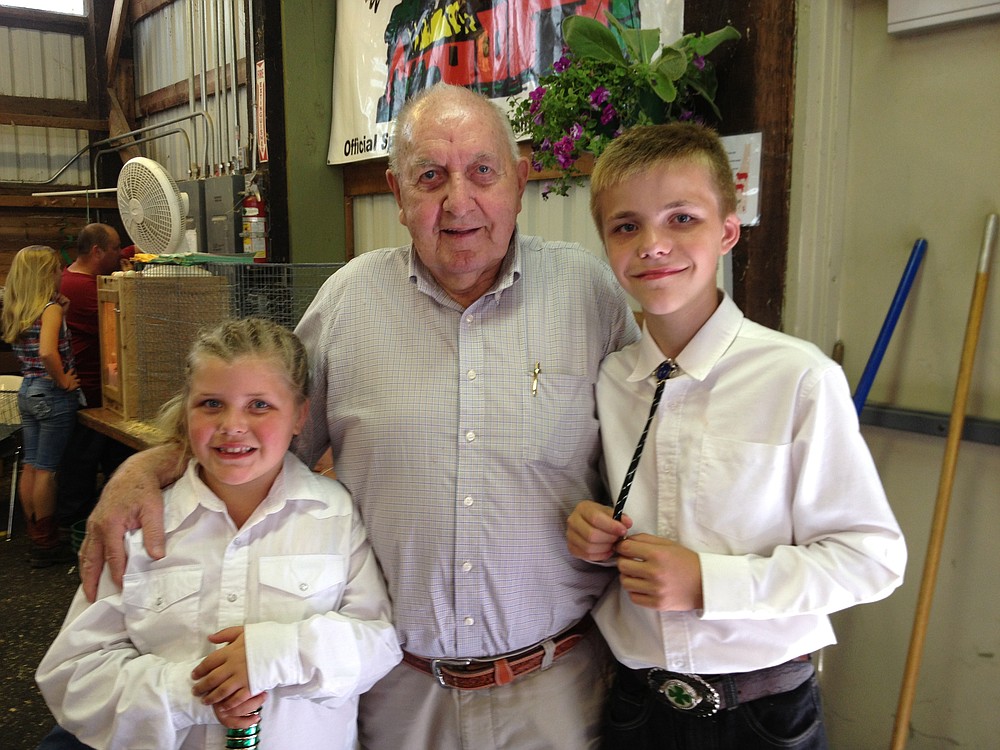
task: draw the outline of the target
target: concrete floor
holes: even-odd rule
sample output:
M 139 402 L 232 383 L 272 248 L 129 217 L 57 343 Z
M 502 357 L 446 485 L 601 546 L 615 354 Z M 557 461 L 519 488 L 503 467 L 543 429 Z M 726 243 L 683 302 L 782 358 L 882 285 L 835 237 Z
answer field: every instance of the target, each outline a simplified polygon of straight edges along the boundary
M 0 746 L 5 750 L 33 750 L 53 726 L 54 721 L 34 683 L 34 671 L 58 630 L 79 582 L 76 564 L 65 564 L 42 569 L 32 569 L 27 562 L 28 542 L 19 506 L 15 514 L 15 523 L 11 539 L 6 539 L 6 522 L 9 497 L 9 469 L 4 465 L 0 494 L 3 520 L 0 543 L 0 654 L 3 666 L 0 673 Z

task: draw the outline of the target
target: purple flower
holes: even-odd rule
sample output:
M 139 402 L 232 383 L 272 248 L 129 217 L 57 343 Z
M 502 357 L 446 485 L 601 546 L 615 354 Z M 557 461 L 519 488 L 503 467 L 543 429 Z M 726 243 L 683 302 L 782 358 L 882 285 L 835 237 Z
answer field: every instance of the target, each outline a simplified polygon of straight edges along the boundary
M 612 105 L 607 104 L 601 114 L 600 119 L 600 123 L 605 126 L 619 115 Z
M 539 102 L 545 94 L 546 90 L 544 87 L 539 86 L 529 93 L 529 98 L 534 102 Z
M 578 140 L 582 137 L 583 133 L 583 127 L 578 123 L 574 123 L 569 130 L 569 136 L 574 142 Z
M 684 121 L 692 120 L 694 116 L 694 112 L 690 110 L 682 110 L 677 120 Z
M 542 151 L 548 151 L 552 149 L 552 145 L 550 139 L 546 136 L 539 145 L 539 149 Z
M 599 86 L 593 90 L 589 97 L 591 105 L 594 109 L 599 109 L 601 104 L 603 104 L 608 100 L 610 93 L 607 89 L 602 86 Z
M 553 152 L 560 167 L 564 169 L 569 169 L 573 164 L 575 160 L 573 156 L 574 142 L 567 134 L 553 145 Z
M 538 126 L 542 126 L 544 119 L 544 112 L 537 112 L 533 118 L 533 122 Z
M 705 68 L 706 62 L 705 58 L 700 55 L 695 55 L 692 60 L 692 64 L 699 70 L 703 70 Z
M 539 172 L 543 171 L 543 164 L 537 159 L 533 158 L 531 161 L 531 165 L 534 171 Z
M 553 63 L 553 69 L 556 73 L 560 73 L 564 71 L 570 67 L 571 62 L 565 55 Z

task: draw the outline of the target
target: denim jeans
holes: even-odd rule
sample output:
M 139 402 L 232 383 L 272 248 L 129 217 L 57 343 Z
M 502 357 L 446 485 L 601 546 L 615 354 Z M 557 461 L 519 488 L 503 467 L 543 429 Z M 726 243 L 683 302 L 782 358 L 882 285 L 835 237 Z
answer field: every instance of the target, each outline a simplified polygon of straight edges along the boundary
M 42 741 L 38 746 L 37 750 L 93 750 L 91 747 L 82 743 L 74 736 L 61 727 L 56 725 Z
M 619 665 L 606 710 L 603 750 L 771 750 L 778 748 L 789 750 L 824 750 L 828 748 L 823 723 L 818 685 L 814 674 L 797 688 L 785 693 L 754 700 L 705 718 L 687 715 L 662 702 L 635 672 Z
M 61 389 L 49 378 L 38 377 L 23 379 L 18 394 L 18 403 L 23 429 L 23 463 L 45 471 L 57 471 L 72 434 L 80 401 L 80 391 L 67 392 Z

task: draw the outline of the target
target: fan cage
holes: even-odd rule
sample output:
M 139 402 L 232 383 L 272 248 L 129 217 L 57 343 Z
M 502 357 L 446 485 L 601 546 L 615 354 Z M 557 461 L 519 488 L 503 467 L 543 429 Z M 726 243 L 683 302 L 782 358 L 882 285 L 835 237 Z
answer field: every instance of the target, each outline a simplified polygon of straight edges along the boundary
M 119 209 L 126 230 L 141 252 L 164 253 L 174 250 L 182 238 L 184 219 L 182 212 L 182 202 L 176 181 L 164 168 L 154 161 L 140 157 L 125 162 L 119 175 L 117 196 Z M 142 217 L 137 219 L 133 214 L 133 200 L 141 207 Z

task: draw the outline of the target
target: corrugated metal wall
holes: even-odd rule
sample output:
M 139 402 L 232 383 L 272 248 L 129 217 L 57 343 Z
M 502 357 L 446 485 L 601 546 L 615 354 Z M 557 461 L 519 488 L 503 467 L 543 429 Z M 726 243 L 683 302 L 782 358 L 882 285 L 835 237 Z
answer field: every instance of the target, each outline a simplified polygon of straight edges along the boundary
M 82 101 L 87 100 L 84 38 L 67 34 L 0 27 L 0 95 L 35 98 L 52 98 Z M 0 181 L 19 182 L 44 182 L 57 172 L 79 151 L 87 145 L 87 131 L 0 124 Z M 57 185 L 90 185 L 90 162 L 85 154 L 51 184 Z
M 177 84 L 182 89 L 184 104 L 144 117 L 143 126 L 164 125 L 150 134 L 161 136 L 145 145 L 146 155 L 163 164 L 177 180 L 189 179 L 196 170 L 202 176 L 219 172 L 242 171 L 247 167 L 250 129 L 247 90 L 241 87 L 235 101 L 230 91 L 227 96 L 199 95 L 196 83 L 207 69 L 210 90 L 216 77 L 232 80 L 235 62 L 246 57 L 245 21 L 242 0 L 180 0 L 141 20 L 134 28 L 136 94 L 138 99 Z M 182 128 L 187 136 L 168 132 Z M 235 70 L 237 76 L 245 74 L 245 70 Z M 185 121 L 169 123 L 185 117 Z

